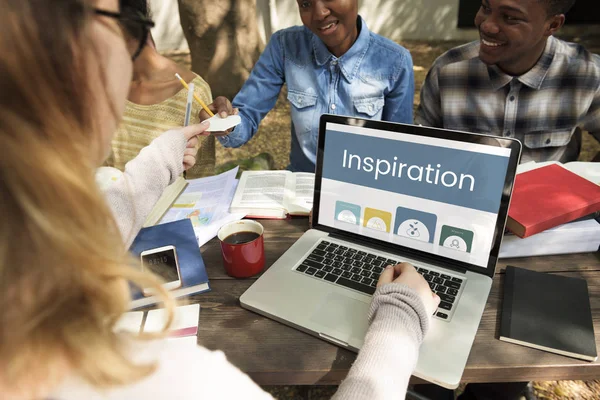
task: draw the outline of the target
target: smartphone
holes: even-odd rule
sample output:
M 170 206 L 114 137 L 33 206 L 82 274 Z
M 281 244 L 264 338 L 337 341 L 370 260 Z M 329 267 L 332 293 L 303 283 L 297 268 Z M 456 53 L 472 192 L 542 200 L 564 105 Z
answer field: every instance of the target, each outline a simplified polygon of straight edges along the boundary
M 148 270 L 159 276 L 166 282 L 163 286 L 167 291 L 181 287 L 181 275 L 175 246 L 170 245 L 143 251 L 140 255 L 142 270 Z M 154 294 L 154 290 L 146 288 L 142 290 L 145 296 Z

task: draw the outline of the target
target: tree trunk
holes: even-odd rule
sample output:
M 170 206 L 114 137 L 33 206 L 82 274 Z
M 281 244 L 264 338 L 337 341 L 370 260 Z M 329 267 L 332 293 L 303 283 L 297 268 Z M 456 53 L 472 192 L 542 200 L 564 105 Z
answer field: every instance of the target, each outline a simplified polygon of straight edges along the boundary
M 192 70 L 201 76 L 209 83 L 214 97 L 225 96 L 232 99 L 247 79 L 252 68 L 259 56 L 263 45 L 258 32 L 256 12 L 256 0 L 178 0 L 180 16 L 184 34 L 188 42 L 191 54 L 192 64 Z

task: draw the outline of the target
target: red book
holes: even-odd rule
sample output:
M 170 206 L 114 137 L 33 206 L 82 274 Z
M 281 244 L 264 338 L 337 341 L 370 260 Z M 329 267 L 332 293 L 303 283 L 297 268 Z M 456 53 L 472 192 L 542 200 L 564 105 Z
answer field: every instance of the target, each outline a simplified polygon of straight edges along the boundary
M 523 238 L 588 215 L 600 210 L 600 187 L 576 174 L 556 164 L 552 164 L 523 173 L 516 176 L 507 222 L 507 228 L 516 235 Z

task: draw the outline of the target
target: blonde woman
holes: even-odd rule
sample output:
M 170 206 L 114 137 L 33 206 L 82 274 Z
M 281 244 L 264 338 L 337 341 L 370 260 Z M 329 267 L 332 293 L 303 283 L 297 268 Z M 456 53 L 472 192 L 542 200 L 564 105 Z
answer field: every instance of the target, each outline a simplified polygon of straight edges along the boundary
M 0 216 L 0 396 L 3 400 L 184 399 L 266 399 L 271 397 L 227 361 L 222 353 L 201 348 L 183 350 L 162 339 L 114 333 L 114 326 L 129 303 L 128 281 L 158 290 L 169 307 L 172 303 L 155 277 L 134 269 L 113 216 L 132 212 L 126 199 L 112 197 L 108 206 L 95 183 L 94 170 L 107 157 L 113 133 L 123 112 L 132 70 L 131 58 L 137 50 L 126 47 L 122 28 L 123 20 L 117 0 L 0 0 L 0 125 Z M 364 398 L 375 399 L 402 398 L 431 316 L 439 301 L 411 265 L 398 265 L 383 272 L 371 308 L 371 325 L 361 353 L 336 396 L 343 399 Z M 131 189 L 155 199 L 167 183 L 195 162 L 195 136 L 203 133 L 205 126 L 193 126 L 162 135 L 140 154 L 140 167 L 149 169 L 146 181 L 139 180 Z M 136 19 L 136 23 L 147 24 L 146 19 Z

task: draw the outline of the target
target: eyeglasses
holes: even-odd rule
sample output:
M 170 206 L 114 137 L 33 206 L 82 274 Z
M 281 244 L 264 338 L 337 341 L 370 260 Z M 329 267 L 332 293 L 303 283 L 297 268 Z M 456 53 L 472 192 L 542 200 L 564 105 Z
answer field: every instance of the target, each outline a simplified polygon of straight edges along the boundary
M 137 40 L 137 46 L 128 47 L 132 60 L 136 59 L 142 51 L 147 41 L 150 28 L 154 27 L 156 23 L 139 13 L 134 13 L 138 15 L 124 15 L 123 13 L 119 13 L 98 9 L 93 9 L 95 14 L 116 19 L 119 23 L 125 37 L 132 37 Z

